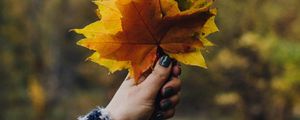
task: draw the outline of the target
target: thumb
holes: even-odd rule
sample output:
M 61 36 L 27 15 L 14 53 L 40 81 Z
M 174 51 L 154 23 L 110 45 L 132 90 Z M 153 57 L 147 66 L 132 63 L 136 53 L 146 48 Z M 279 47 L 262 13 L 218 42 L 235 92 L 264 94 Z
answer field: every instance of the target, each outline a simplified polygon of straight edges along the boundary
M 151 95 L 156 96 L 157 92 L 159 92 L 159 91 L 162 86 L 167 80 L 169 77 L 171 71 L 172 65 L 172 59 L 168 56 L 162 56 L 156 64 L 156 65 L 153 71 L 152 72 L 141 84 L 142 87 L 147 89 L 148 93 L 149 91 Z

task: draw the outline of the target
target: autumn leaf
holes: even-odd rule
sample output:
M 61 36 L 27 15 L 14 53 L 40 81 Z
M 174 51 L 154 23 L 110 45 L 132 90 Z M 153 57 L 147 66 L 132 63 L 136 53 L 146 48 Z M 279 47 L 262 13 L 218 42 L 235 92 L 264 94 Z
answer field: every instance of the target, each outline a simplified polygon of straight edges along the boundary
M 35 76 L 31 76 L 29 80 L 28 89 L 28 93 L 31 99 L 33 106 L 36 111 L 41 112 L 44 110 L 46 102 L 45 104 L 45 92 L 41 84 Z
M 212 46 L 213 44 L 206 39 L 208 35 L 217 31 L 218 29 L 214 21 L 216 13 L 216 9 L 211 9 L 212 0 L 98 0 L 94 2 L 98 6 L 97 13 L 100 20 L 89 25 L 82 29 L 75 29 L 76 32 L 85 36 L 86 37 L 77 43 L 96 52 L 88 59 L 106 67 L 112 72 L 124 69 L 129 69 L 131 76 L 135 77 L 136 82 L 141 75 L 152 67 L 157 59 L 159 54 L 166 54 L 182 63 L 206 68 L 207 67 L 200 50 L 207 46 Z

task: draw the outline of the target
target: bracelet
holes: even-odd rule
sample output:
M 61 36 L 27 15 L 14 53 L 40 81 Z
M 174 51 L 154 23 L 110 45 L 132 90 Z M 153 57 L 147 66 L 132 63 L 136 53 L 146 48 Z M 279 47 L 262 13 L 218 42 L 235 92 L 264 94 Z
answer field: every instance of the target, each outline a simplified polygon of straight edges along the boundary
M 103 108 L 99 107 L 97 107 L 97 108 L 93 110 L 86 115 L 82 117 L 79 117 L 78 120 L 112 120 L 110 116 L 109 115 L 108 111 Z

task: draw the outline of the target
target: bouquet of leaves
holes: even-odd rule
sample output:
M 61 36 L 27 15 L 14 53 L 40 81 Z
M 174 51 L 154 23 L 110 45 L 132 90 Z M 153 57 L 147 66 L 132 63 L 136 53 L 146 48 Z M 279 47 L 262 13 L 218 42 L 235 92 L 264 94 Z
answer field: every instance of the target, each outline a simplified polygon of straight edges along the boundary
M 79 41 L 77 44 L 95 51 L 88 59 L 92 61 L 108 68 L 110 72 L 113 72 L 124 69 L 128 69 L 131 77 L 134 77 L 136 83 L 138 83 L 138 79 L 146 72 L 152 70 L 154 64 L 160 56 L 165 54 L 182 63 L 189 65 L 197 66 L 206 68 L 207 67 L 203 56 L 202 55 L 201 50 L 208 46 L 213 46 L 213 44 L 205 38 L 212 33 L 219 31 L 214 21 L 216 14 L 216 9 L 212 8 L 213 0 L 96 0 L 95 3 L 98 7 L 96 12 L 100 20 L 89 25 L 82 29 L 75 29 L 75 32 L 85 35 L 85 38 Z

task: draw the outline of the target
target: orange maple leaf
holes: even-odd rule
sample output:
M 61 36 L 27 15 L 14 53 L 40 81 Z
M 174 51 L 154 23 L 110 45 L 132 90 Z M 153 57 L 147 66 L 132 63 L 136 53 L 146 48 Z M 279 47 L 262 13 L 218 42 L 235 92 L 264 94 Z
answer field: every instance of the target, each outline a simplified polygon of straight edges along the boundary
M 213 44 L 206 39 L 207 35 L 217 31 L 219 31 L 214 22 L 214 18 L 216 14 L 216 10 L 210 8 L 213 2 L 210 0 L 191 0 L 192 5 L 186 10 L 180 11 L 178 3 L 174 0 L 97 0 L 95 2 L 98 7 L 97 14 L 101 20 L 91 24 L 82 29 L 75 29 L 76 32 L 82 34 L 87 37 L 77 43 L 82 46 L 83 46 L 95 51 L 95 52 L 89 59 L 108 68 L 112 72 L 119 70 L 126 69 L 130 69 L 130 75 L 135 78 L 136 82 L 141 75 L 153 66 L 158 57 L 157 53 L 166 54 L 182 63 L 206 68 L 205 61 L 201 53 L 200 49 Z

